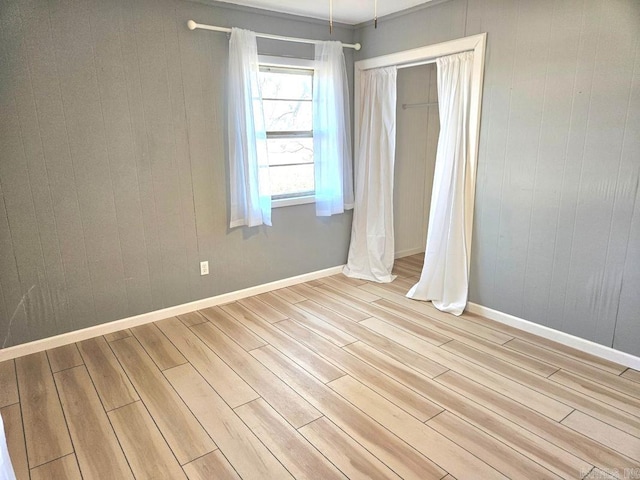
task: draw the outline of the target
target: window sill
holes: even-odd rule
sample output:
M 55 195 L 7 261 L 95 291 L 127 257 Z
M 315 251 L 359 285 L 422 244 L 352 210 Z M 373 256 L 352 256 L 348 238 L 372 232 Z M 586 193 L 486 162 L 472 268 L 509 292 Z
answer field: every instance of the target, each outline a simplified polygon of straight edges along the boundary
M 315 203 L 315 196 L 311 195 L 307 196 L 277 199 L 272 200 L 272 205 L 271 203 L 272 208 L 276 208 L 292 206 L 306 204 Z

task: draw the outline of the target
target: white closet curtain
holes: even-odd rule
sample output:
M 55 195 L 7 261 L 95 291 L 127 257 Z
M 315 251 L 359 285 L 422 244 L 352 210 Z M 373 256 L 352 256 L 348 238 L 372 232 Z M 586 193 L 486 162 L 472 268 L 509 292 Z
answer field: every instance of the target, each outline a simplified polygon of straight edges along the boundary
M 473 59 L 473 52 L 466 52 L 437 59 L 437 79 L 440 121 L 440 131 L 438 143 L 424 265 L 419 282 L 408 291 L 407 297 L 419 300 L 431 300 L 436 308 L 459 316 L 466 306 L 468 291 L 470 235 L 473 216 L 473 186 L 475 182 L 475 171 L 470 163 L 469 140 L 470 93 Z
M 256 36 L 253 32 L 232 27 L 229 45 L 228 119 L 230 188 L 230 228 L 245 225 L 250 227 L 263 224 L 271 225 L 271 197 L 269 185 L 269 169 L 263 108 L 258 79 L 259 69 Z
M 16 479 L 9 454 L 7 446 L 5 431 L 4 429 L 2 416 L 0 414 L 0 480 L 14 480 Z
M 356 161 L 355 203 L 351 239 L 347 264 L 343 270 L 344 275 L 380 282 L 390 282 L 396 277 L 391 274 L 394 260 L 393 193 L 396 129 L 396 83 L 397 71 L 396 67 L 386 67 L 362 72 L 360 98 L 360 131 L 358 155 Z
M 315 59 L 316 67 L 314 75 L 313 115 L 316 212 L 317 216 L 329 216 L 342 213 L 346 209 L 354 208 L 351 150 L 350 119 L 347 74 L 341 41 L 326 41 L 315 43 Z

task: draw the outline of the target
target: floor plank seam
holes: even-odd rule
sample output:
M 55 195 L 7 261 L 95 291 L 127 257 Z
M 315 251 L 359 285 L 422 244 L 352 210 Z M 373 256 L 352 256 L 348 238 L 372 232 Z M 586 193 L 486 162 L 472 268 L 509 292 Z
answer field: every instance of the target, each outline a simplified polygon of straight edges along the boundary
M 71 443 L 72 449 L 71 453 L 75 453 L 77 459 L 76 447 L 74 443 L 73 438 L 71 435 L 66 413 L 63 408 L 59 390 L 57 382 L 55 381 L 55 377 L 52 371 L 48 355 L 44 355 L 49 365 L 49 370 L 52 377 L 53 383 L 56 390 L 57 399 L 60 405 L 60 409 L 62 413 L 65 423 L 66 431 Z M 61 458 L 67 455 L 67 454 L 57 457 Z M 78 461 L 78 466 L 81 472 L 80 464 Z M 34 468 L 41 465 L 37 465 L 32 468 Z M 29 465 L 30 471 L 32 467 Z M 24 414 L 23 416 L 23 423 L 24 421 Z M 85 369 L 87 368 L 83 366 Z
M 575 409 L 572 410 L 560 420 L 558 420 L 558 423 L 563 423 L 565 419 L 575 412 L 577 409 L 573 408 Z
M 167 445 L 173 456 L 178 465 L 183 466 L 177 457 L 176 453 L 170 444 L 165 434 L 158 424 L 156 420 L 149 410 L 143 399 L 143 398 L 138 389 L 125 368 L 120 359 L 113 349 L 112 343 L 107 342 L 107 346 L 108 345 L 124 374 L 128 379 L 133 389 L 135 390 L 138 397 L 138 401 L 130 402 L 126 405 L 122 405 L 120 408 L 130 405 L 139 401 L 149 416 L 152 420 L 155 427 L 161 436 L 163 440 Z M 128 337 L 123 338 L 115 341 L 124 340 L 128 338 L 133 338 L 146 354 L 146 351 L 135 336 L 133 334 Z M 185 403 L 185 408 L 192 414 L 200 426 L 200 427 L 204 429 L 198 418 L 193 414 Z M 130 468 L 131 466 L 129 460 L 125 452 L 125 457 Z M 161 376 L 166 379 L 166 377 L 163 371 L 159 371 Z M 173 386 L 168 382 L 174 392 Z M 215 445 L 215 440 L 211 439 L 214 443 Z M 109 418 L 110 424 L 112 420 Z M 116 408 L 111 411 L 117 410 Z M 109 417 L 108 413 L 106 417 Z M 207 435 L 211 436 L 207 432 Z M 120 442 L 119 438 L 117 442 Z M 118 438 L 117 435 L 116 433 L 116 438 Z M 184 464 L 189 463 L 188 461 Z M 151 359 L 151 360 L 153 364 L 153 360 Z

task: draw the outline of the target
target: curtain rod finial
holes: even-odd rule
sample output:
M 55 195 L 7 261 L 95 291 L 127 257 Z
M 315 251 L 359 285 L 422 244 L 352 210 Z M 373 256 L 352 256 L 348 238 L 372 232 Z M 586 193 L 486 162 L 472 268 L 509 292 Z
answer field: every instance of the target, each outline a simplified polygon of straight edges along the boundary
M 355 50 L 357 51 L 361 50 L 362 47 L 360 43 L 356 43 L 354 47 Z
M 191 20 L 190 19 L 187 23 L 187 28 L 188 26 L 189 30 L 195 30 L 197 27 L 197 23 L 195 21 Z

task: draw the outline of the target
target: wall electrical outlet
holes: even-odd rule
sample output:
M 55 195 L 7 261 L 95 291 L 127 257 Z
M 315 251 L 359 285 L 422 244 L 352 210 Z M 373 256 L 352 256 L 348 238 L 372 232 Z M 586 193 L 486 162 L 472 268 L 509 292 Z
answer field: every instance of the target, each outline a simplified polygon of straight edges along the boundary
M 200 262 L 200 274 L 203 275 L 208 275 L 209 273 L 209 265 L 208 261 L 204 261 Z

